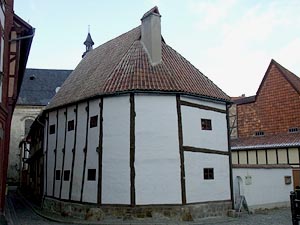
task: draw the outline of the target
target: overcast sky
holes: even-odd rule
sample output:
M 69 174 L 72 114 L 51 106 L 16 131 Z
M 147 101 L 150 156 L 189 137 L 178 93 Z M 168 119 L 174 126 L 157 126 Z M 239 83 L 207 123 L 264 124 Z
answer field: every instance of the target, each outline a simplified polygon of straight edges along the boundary
M 89 24 L 92 38 L 95 43 L 94 48 L 127 31 L 139 25 L 142 15 L 156 4 L 162 16 L 162 34 L 166 43 L 177 51 L 208 77 L 230 96 L 239 96 L 244 93 L 248 96 L 255 94 L 272 58 L 298 76 L 300 75 L 300 0 L 266 0 L 262 1 L 256 0 L 130 0 L 123 1 L 117 0 L 102 1 L 97 0 L 15 0 L 14 7 L 16 14 L 37 29 L 33 41 L 27 67 L 30 68 L 65 69 L 74 69 L 80 61 L 85 48 L 83 43 L 87 35 Z

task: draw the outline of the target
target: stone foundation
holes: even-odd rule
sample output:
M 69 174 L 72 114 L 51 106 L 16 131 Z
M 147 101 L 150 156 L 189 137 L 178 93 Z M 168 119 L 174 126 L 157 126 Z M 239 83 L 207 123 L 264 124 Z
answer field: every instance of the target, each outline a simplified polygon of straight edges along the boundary
M 122 220 L 140 218 L 138 219 L 147 218 L 157 218 L 174 219 L 180 221 L 192 221 L 199 218 L 221 216 L 226 216 L 229 210 L 231 210 L 231 201 L 225 201 L 201 203 L 186 205 L 176 205 L 172 206 L 164 205 L 134 206 L 136 207 L 124 206 L 115 206 L 111 205 L 105 206 L 99 206 L 95 204 L 82 204 L 78 203 L 61 201 L 56 199 L 45 197 L 43 204 L 43 211 L 48 211 L 62 216 L 81 219 L 93 221 L 100 221 L 109 218 L 124 219 Z

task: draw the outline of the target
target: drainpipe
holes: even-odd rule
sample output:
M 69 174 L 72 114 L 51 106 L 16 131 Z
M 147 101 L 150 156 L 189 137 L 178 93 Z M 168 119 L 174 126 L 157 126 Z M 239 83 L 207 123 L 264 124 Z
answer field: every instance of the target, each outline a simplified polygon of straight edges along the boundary
M 9 40 L 9 42 L 20 41 L 18 40 L 28 39 L 34 37 L 35 33 L 35 28 L 32 28 L 33 32 L 31 35 L 27 35 L 27 36 L 20 37 L 13 39 Z

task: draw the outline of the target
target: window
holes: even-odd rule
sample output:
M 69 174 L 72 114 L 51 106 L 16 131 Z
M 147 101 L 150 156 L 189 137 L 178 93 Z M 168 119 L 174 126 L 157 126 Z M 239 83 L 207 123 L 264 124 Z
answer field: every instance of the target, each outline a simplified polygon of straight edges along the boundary
M 96 169 L 88 169 L 88 181 L 95 181 L 96 179 Z
M 50 125 L 50 131 L 49 132 L 50 134 L 54 134 L 55 132 L 55 125 L 53 124 L 54 125 Z
M 289 133 L 295 133 L 299 132 L 299 128 L 295 127 L 291 127 L 293 128 L 289 128 Z
M 210 119 L 201 119 L 201 126 L 202 130 L 212 130 L 212 126 L 211 121 Z
M 214 178 L 214 169 L 212 168 L 204 168 L 203 170 L 204 180 L 213 180 Z
M 257 131 L 256 133 L 255 131 L 255 136 L 264 136 L 264 131 Z
M 70 120 L 72 121 L 68 121 L 68 131 L 70 131 L 74 130 L 74 120 Z
M 97 127 L 98 119 L 98 115 L 90 117 L 90 128 Z
M 70 175 L 70 170 L 65 170 L 64 173 L 64 179 L 63 177 L 64 181 L 69 181 Z
M 60 170 L 56 170 L 55 176 L 56 180 L 60 180 Z
M 33 120 L 31 119 L 26 119 L 25 122 L 25 136 L 27 136 L 30 130 L 31 124 L 32 126 Z

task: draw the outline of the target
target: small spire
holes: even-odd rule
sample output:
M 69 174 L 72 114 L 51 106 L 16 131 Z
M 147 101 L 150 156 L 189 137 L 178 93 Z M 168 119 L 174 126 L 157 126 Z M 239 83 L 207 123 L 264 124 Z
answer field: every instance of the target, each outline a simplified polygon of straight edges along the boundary
M 88 27 L 88 34 L 86 39 L 84 43 L 84 44 L 86 47 L 86 51 L 83 53 L 82 58 L 86 55 L 86 53 L 93 49 L 94 42 L 93 41 L 90 34 L 90 24 Z

